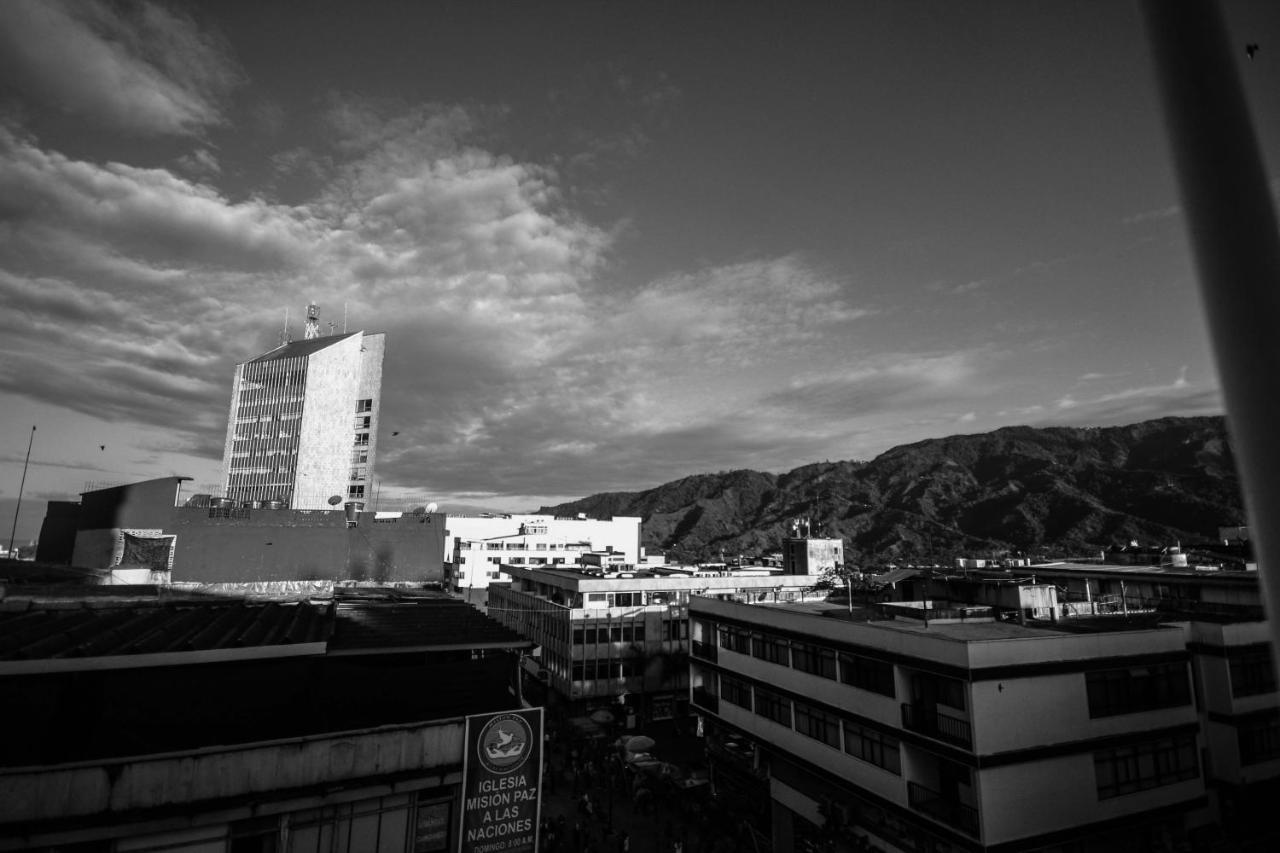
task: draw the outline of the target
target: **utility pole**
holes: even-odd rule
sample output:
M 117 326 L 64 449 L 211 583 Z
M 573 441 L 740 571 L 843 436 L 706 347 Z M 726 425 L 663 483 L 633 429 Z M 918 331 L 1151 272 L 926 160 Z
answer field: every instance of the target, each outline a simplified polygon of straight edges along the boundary
M 17 502 L 15 509 L 8 552 L 12 560 L 13 557 L 15 536 L 25 483 L 36 428 L 33 424 L 30 434 L 28 448 L 26 454 Z

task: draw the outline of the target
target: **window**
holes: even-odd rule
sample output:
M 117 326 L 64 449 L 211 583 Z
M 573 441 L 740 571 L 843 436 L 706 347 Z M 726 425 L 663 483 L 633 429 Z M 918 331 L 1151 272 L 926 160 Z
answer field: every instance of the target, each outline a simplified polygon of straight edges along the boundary
M 362 485 L 348 487 L 348 499 L 363 499 L 365 495 L 365 487 Z
M 1191 702 L 1186 663 L 1178 663 L 1126 668 L 1086 673 L 1086 680 L 1090 718 L 1096 718 L 1187 705 Z
M 781 695 L 764 688 L 757 687 L 754 692 L 755 706 L 755 713 L 780 724 L 790 728 L 792 723 L 790 701 Z
M 367 446 L 369 443 L 369 433 L 366 432 L 356 433 L 354 442 L 356 446 Z
M 356 411 L 357 413 L 370 412 L 372 407 L 372 399 L 365 399 L 357 401 Z
M 1232 697 L 1239 697 L 1274 692 L 1277 688 L 1276 675 L 1269 647 L 1264 645 L 1260 648 L 1238 651 L 1232 650 L 1228 652 Z
M 893 698 L 896 694 L 893 664 L 857 655 L 841 653 L 840 658 L 840 678 L 846 684 Z
M 795 669 L 834 680 L 836 676 L 836 660 L 834 651 L 807 643 L 795 643 L 792 647 L 792 665 Z
M 720 696 L 727 702 L 749 710 L 752 706 L 751 697 L 751 689 L 746 683 L 726 675 L 720 675 Z
M 1094 754 L 1098 799 L 1106 799 L 1197 778 L 1199 772 L 1195 735 L 1184 735 L 1101 751 Z
M 720 627 L 719 632 L 720 646 L 727 650 L 750 655 L 751 637 L 748 631 L 731 627 Z
M 844 749 L 846 753 L 860 760 L 870 763 L 896 775 L 901 775 L 899 739 L 873 729 L 846 721 L 843 724 L 845 744 Z
M 751 653 L 754 657 L 787 667 L 790 661 L 788 641 L 768 634 L 754 634 L 751 638 Z
M 794 706 L 795 724 L 795 730 L 800 733 L 838 749 L 840 748 L 840 722 L 835 716 L 801 702 L 796 702 Z
M 1252 765 L 1280 757 L 1280 714 L 1273 709 L 1262 716 L 1249 719 L 1238 724 L 1237 737 L 1241 765 Z

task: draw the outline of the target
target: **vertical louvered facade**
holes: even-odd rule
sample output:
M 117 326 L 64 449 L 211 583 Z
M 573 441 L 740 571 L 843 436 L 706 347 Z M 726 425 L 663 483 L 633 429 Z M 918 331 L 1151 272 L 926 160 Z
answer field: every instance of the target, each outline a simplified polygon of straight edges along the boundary
M 357 333 L 295 341 L 237 366 L 234 378 L 223 465 L 224 496 L 238 503 L 275 501 L 292 509 L 329 509 L 336 503 L 371 498 L 385 335 Z

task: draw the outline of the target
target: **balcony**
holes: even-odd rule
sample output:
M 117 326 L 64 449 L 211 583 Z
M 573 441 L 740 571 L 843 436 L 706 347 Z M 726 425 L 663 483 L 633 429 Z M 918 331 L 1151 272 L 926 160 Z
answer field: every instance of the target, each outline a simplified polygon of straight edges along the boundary
M 693 656 L 705 660 L 712 662 L 717 662 L 717 645 L 713 642 L 706 642 L 694 640 L 691 643 L 691 651 Z
M 978 815 L 976 809 L 953 800 L 946 799 L 939 793 L 909 780 L 908 785 L 909 805 L 915 810 L 943 824 L 975 838 L 979 836 Z
M 963 719 L 940 713 L 934 708 L 906 703 L 901 705 L 902 713 L 902 724 L 905 729 L 925 735 L 940 741 L 967 749 L 972 747 L 971 723 Z

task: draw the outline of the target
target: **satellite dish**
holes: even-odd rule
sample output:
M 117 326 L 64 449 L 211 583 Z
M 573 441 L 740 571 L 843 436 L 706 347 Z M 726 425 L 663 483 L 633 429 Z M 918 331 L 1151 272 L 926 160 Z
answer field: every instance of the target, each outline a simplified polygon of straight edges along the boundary
M 430 514 L 436 512 L 438 508 L 438 504 L 435 502 L 431 502 L 426 505 L 425 509 L 426 513 Z
M 326 500 L 330 506 L 336 506 L 341 503 L 342 503 L 343 499 L 341 495 L 333 495 Z

